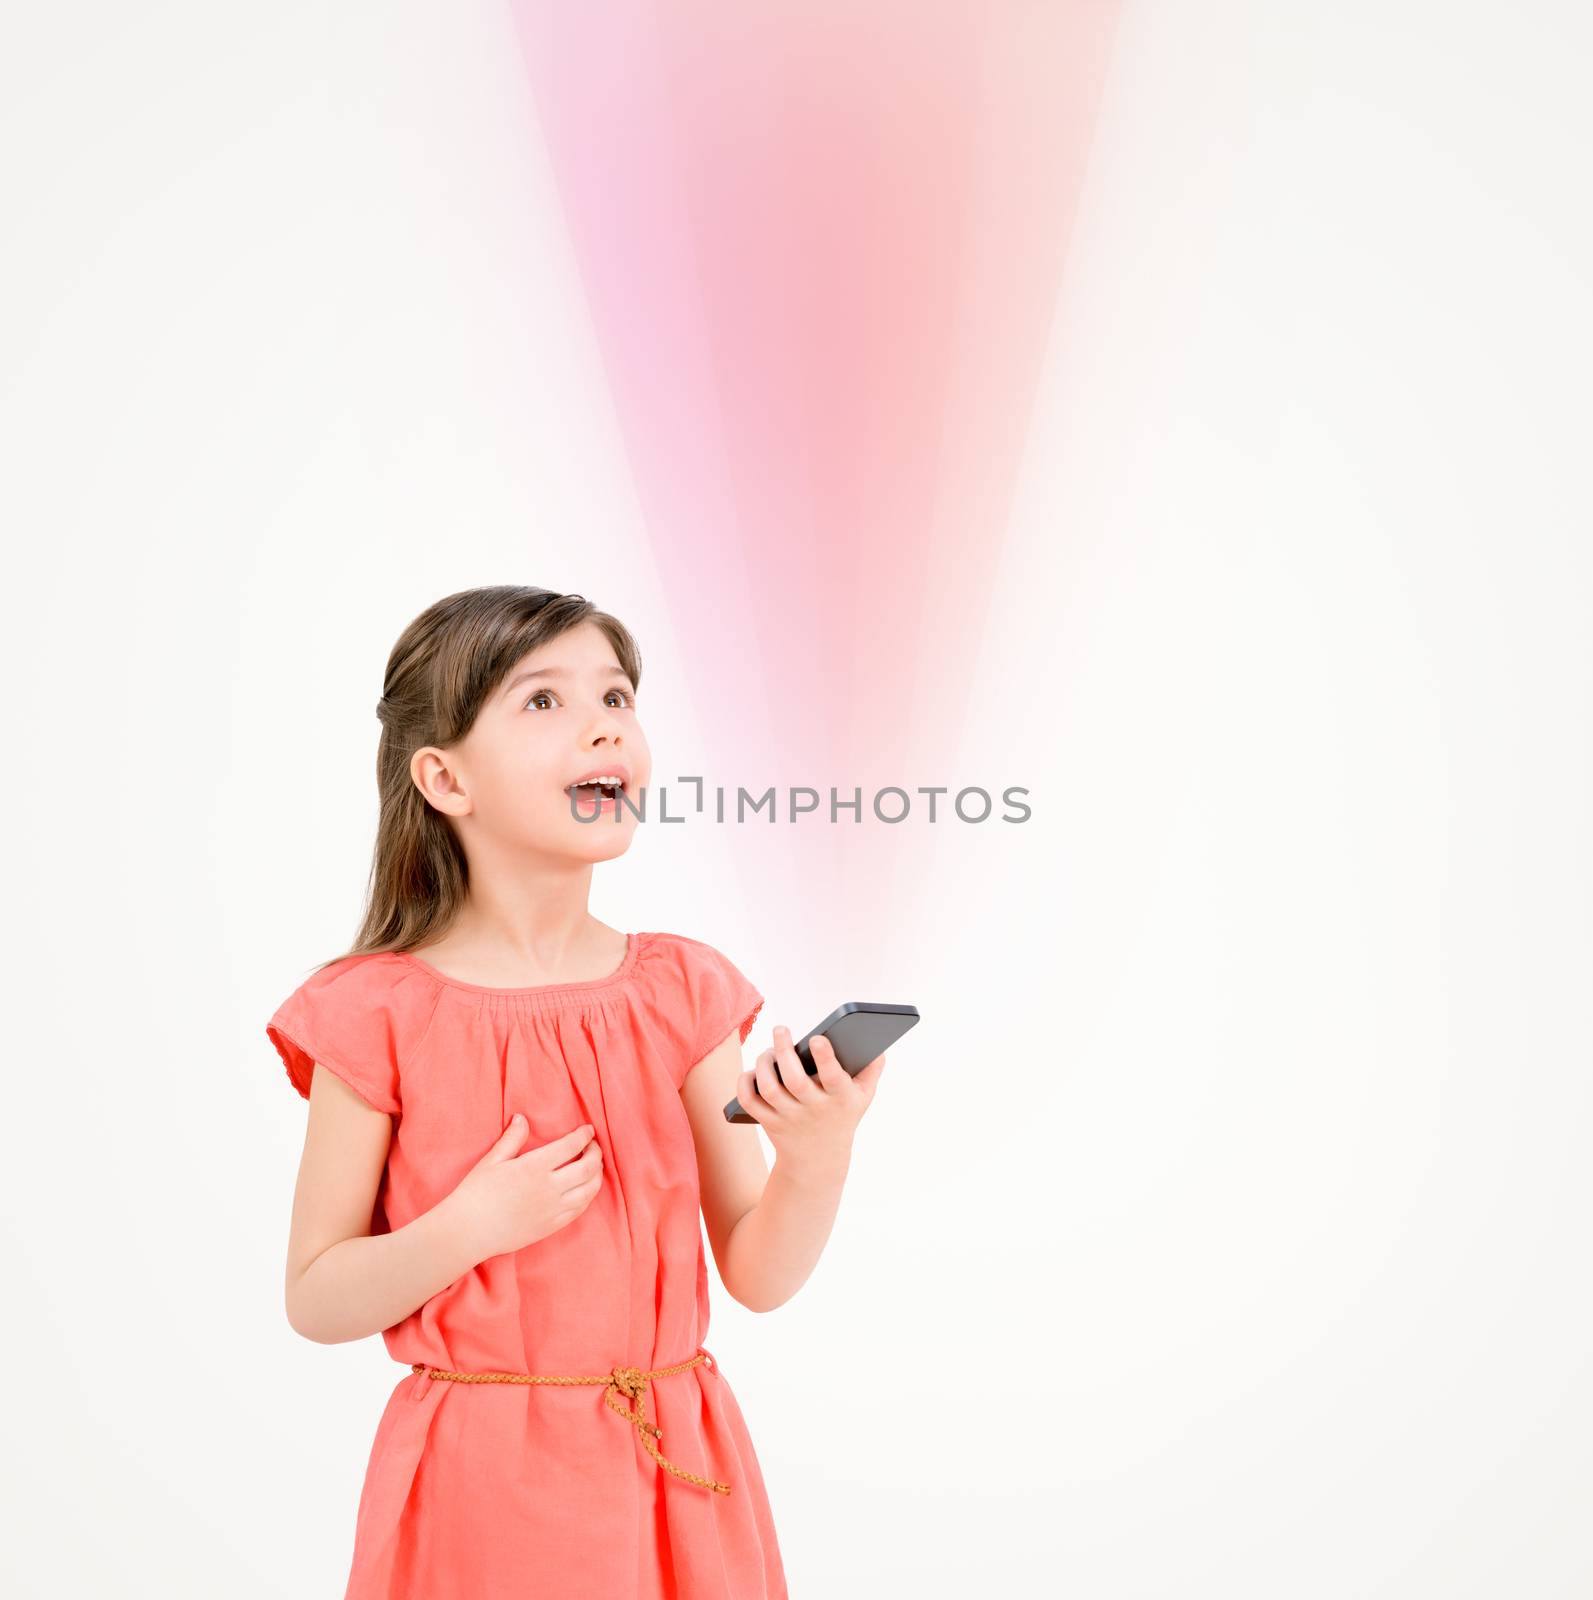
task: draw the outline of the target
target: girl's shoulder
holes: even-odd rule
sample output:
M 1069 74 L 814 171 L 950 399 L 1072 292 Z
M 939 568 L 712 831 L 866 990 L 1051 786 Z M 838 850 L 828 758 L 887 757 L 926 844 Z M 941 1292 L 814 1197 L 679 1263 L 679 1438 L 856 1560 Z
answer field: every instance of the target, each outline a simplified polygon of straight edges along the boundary
M 636 935 L 640 946 L 640 965 L 651 976 L 663 980 L 664 984 L 695 991 L 715 979 L 739 972 L 734 962 L 718 948 L 704 941 L 681 933 L 657 931 Z
M 424 1033 L 439 1002 L 435 987 L 424 982 L 417 968 L 396 952 L 382 951 L 348 955 L 316 969 L 286 996 L 266 1023 L 266 1032 L 285 1066 L 290 1084 L 305 1098 L 309 1097 L 313 1065 L 318 1062 L 349 1084 L 373 1107 L 396 1114 L 401 1110 L 400 1073 L 402 1058 Z
M 678 1032 L 687 1070 L 727 1038 L 733 1029 L 744 1044 L 764 1003 L 764 996 L 734 961 L 715 946 L 687 935 L 669 932 L 651 932 L 640 935 L 655 1005 Z

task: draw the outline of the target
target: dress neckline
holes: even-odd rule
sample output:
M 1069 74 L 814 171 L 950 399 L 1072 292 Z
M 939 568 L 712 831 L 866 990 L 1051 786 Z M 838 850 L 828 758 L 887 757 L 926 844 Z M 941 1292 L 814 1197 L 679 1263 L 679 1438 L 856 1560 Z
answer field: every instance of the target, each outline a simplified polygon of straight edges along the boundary
M 442 972 L 429 963 L 407 951 L 392 952 L 440 984 L 467 992 L 486 995 L 541 997 L 555 998 L 566 994 L 583 995 L 621 982 L 629 976 L 637 963 L 641 935 L 627 931 L 625 953 L 619 966 L 610 974 L 595 979 L 572 982 L 513 987 L 483 985 L 456 978 Z

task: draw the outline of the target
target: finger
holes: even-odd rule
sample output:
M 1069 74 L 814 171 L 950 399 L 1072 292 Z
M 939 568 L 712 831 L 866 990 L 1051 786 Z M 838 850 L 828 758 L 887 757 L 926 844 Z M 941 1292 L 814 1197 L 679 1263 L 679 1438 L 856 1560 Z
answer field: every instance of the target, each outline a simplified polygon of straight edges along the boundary
M 849 1075 L 841 1064 L 828 1038 L 818 1034 L 810 1043 L 810 1049 L 817 1072 L 817 1083 L 826 1092 L 840 1089 Z
M 476 1162 L 477 1167 L 487 1166 L 505 1160 L 515 1158 L 529 1130 L 528 1120 L 516 1112 L 500 1134 Z
M 554 1177 L 560 1184 L 561 1192 L 568 1196 L 586 1185 L 601 1180 L 603 1165 L 600 1147 L 595 1142 L 581 1158 L 556 1170 Z
M 757 1080 L 752 1070 L 743 1070 L 737 1081 L 736 1098 L 741 1108 L 757 1122 L 761 1123 L 768 1114 L 768 1109 L 759 1092 Z
M 791 1108 L 796 1103 L 790 1093 L 782 1084 L 776 1069 L 776 1049 L 771 1048 L 760 1053 L 754 1066 L 759 1092 L 771 1112 L 778 1114 Z M 789 1069 L 796 1074 L 801 1072 L 800 1063 Z M 776 1037 L 782 1030 L 776 1028 Z
M 778 1024 L 774 1030 L 777 1065 L 782 1084 L 795 1101 L 803 1102 L 823 1093 L 823 1089 L 806 1070 L 793 1042 L 788 1028 Z
M 545 1156 L 551 1166 L 558 1168 L 570 1163 L 588 1148 L 596 1146 L 595 1132 L 591 1124 L 584 1125 L 528 1154 Z
M 866 1090 L 872 1092 L 882 1073 L 886 1058 L 885 1054 L 881 1053 L 854 1076 L 854 1081 Z
M 779 1040 L 783 1031 L 789 1041 L 790 1030 L 777 1027 L 773 1034 L 777 1041 L 759 1056 L 757 1062 L 758 1090 L 769 1109 L 777 1115 L 792 1109 L 796 1102 L 785 1082 L 785 1076 L 798 1077 L 801 1073 L 801 1061 L 782 1067 Z
M 587 1205 L 600 1189 L 602 1176 L 601 1172 L 595 1174 L 589 1179 L 573 1186 L 562 1194 L 561 1201 L 565 1208 L 578 1211 Z

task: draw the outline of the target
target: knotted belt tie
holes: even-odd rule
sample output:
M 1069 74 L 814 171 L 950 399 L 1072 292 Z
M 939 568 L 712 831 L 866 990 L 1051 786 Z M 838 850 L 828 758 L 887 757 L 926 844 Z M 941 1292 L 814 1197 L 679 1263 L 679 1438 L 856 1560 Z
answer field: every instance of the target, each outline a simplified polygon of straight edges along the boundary
M 496 1382 L 530 1384 L 578 1385 L 605 1384 L 604 1404 L 637 1428 L 642 1444 L 658 1465 L 676 1476 L 728 1495 L 731 1485 L 691 1473 L 665 1460 L 654 1441 L 662 1438 L 662 1430 L 645 1418 L 645 1396 L 648 1380 L 681 1372 L 701 1363 L 715 1366 L 710 1353 L 701 1348 L 690 1360 L 676 1365 L 644 1372 L 633 1367 L 615 1367 L 610 1373 L 597 1376 L 448 1371 L 420 1363 L 412 1363 L 412 1372 L 436 1379 L 467 1383 Z M 630 1409 L 615 1399 L 616 1392 L 635 1403 Z

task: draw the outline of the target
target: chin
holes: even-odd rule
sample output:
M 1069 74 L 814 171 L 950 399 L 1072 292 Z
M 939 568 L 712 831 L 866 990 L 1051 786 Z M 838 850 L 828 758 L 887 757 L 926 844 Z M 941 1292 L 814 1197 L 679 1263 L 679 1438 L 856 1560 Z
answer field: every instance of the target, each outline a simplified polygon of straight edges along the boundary
M 581 860 L 593 862 L 611 859 L 622 855 L 629 849 L 634 833 L 634 825 L 616 824 L 610 820 L 605 819 L 593 823 L 573 825 L 578 835 L 571 848 L 571 853 Z

